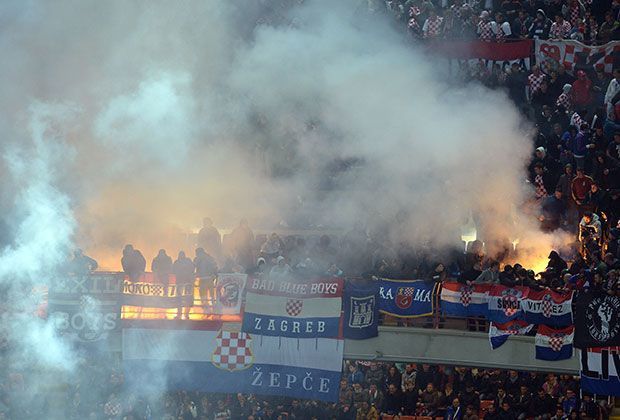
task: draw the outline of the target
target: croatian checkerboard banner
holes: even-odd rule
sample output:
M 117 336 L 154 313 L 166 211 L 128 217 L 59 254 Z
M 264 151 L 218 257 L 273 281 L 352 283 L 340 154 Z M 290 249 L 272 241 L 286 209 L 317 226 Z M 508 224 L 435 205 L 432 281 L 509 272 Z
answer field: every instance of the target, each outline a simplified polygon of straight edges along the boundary
M 507 341 L 510 336 L 521 335 L 525 335 L 530 332 L 533 327 L 534 326 L 521 320 L 514 320 L 500 324 L 491 322 L 489 329 L 489 338 L 492 349 L 496 349 L 503 345 Z
M 340 327 L 343 287 L 343 280 L 331 278 L 314 280 L 305 282 L 272 280 L 255 278 L 248 281 L 245 308 L 243 319 L 242 330 L 247 333 L 284 337 L 307 338 L 330 338 L 342 336 Z
M 530 290 L 522 304 L 524 319 L 531 324 L 544 325 L 555 327 L 563 327 L 572 325 L 573 321 L 572 316 L 572 299 L 573 293 L 571 292 L 561 294 L 550 290 L 546 290 L 540 291 Z
M 191 323 L 190 329 L 129 328 L 123 329 L 123 364 L 127 384 L 136 392 L 147 392 L 151 387 L 178 390 L 225 393 L 246 393 L 311 399 L 334 402 L 337 398 L 343 358 L 343 340 L 318 338 L 289 338 L 258 335 L 227 329 L 224 323 Z
M 535 337 L 536 355 L 536 359 L 551 361 L 565 360 L 571 358 L 573 353 L 573 349 L 574 327 L 572 326 L 560 329 L 556 329 L 543 325 L 538 325 L 537 332 Z
M 615 41 L 599 46 L 588 46 L 576 41 L 568 40 L 559 41 L 543 40 L 535 40 L 535 54 L 537 63 L 543 66 L 543 69 L 556 69 L 563 65 L 570 73 L 580 70 L 591 72 L 597 69 L 601 69 L 607 73 L 611 73 L 614 67 L 620 65 L 620 41 Z
M 397 280 L 381 279 L 379 283 L 379 308 L 380 312 L 396 317 L 407 318 L 411 318 L 430 315 L 433 314 L 438 284 L 419 280 Z
M 494 285 L 489 289 L 488 302 L 488 319 L 493 322 L 498 323 L 504 323 L 515 320 L 523 319 L 523 311 L 522 304 L 524 299 L 528 296 L 530 289 L 526 287 L 519 286 L 515 287 L 508 287 L 501 285 Z
M 461 317 L 474 316 L 488 316 L 488 293 L 492 286 L 489 284 L 480 284 L 468 285 L 455 282 L 447 282 L 442 285 L 441 294 L 441 310 L 444 315 Z
M 581 378 L 580 383 L 583 390 L 599 395 L 610 396 L 620 396 L 620 347 L 605 347 L 603 348 L 588 348 L 581 351 Z

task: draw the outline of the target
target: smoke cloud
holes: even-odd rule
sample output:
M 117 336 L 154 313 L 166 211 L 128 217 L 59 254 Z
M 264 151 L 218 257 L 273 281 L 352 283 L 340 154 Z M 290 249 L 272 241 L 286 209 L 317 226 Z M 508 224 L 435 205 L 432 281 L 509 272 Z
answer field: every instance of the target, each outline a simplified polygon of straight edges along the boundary
M 527 196 L 524 165 L 532 150 L 527 126 L 504 94 L 476 85 L 458 85 L 446 74 L 444 61 L 416 48 L 391 27 L 388 16 L 368 15 L 357 1 L 165 2 L 14 1 L 0 5 L 3 95 L 0 99 L 2 220 L 7 227 L 0 261 L 0 283 L 46 284 L 72 248 L 80 245 L 106 268 L 118 268 L 121 247 L 128 242 L 143 250 L 148 261 L 162 246 L 173 252 L 189 244 L 187 236 L 207 214 L 221 227 L 232 227 L 244 216 L 255 226 L 268 230 L 279 224 L 349 228 L 356 220 L 384 228 L 394 243 L 406 241 L 415 247 L 461 247 L 461 228 L 472 214 L 486 244 L 531 236 L 536 230 L 529 217 L 514 210 Z M 71 367 L 63 344 L 38 324 L 30 326 L 22 348 L 47 363 Z M 47 354 L 37 350 L 42 343 L 58 346 Z

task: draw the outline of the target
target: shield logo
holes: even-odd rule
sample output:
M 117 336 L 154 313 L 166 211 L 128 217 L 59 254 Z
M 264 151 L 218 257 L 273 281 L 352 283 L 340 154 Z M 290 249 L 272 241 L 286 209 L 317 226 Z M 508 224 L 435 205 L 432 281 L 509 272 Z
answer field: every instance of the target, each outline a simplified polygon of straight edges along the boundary
M 354 328 L 363 328 L 368 327 L 374 323 L 375 295 L 364 297 L 351 297 L 350 302 L 349 327 Z
M 297 316 L 301 314 L 303 306 L 303 300 L 297 299 L 288 299 L 286 303 L 286 312 L 291 316 Z
M 518 312 L 520 308 L 520 304 L 519 299 L 521 294 L 518 290 L 512 289 L 507 289 L 502 292 L 501 301 L 502 306 L 504 314 L 509 317 L 514 316 Z
M 212 355 L 212 363 L 215 367 L 232 372 L 246 369 L 252 365 L 254 359 L 251 348 L 252 342 L 252 338 L 248 333 L 220 330 L 216 338 L 217 345 Z
M 542 304 L 542 313 L 545 318 L 550 318 L 552 314 L 553 304 L 553 303 L 551 295 L 547 294 L 543 297 Z
M 559 334 L 555 334 L 549 337 L 549 344 L 553 351 L 558 353 L 561 349 L 563 345 L 564 339 L 564 335 Z
M 473 287 L 465 285 L 464 284 L 461 288 L 461 292 L 460 301 L 463 306 L 466 307 L 471 303 L 471 298 L 473 291 Z
M 395 298 L 395 303 L 398 308 L 403 309 L 408 309 L 411 305 L 413 301 L 413 297 L 415 289 L 414 287 L 402 287 L 398 289 L 397 294 Z

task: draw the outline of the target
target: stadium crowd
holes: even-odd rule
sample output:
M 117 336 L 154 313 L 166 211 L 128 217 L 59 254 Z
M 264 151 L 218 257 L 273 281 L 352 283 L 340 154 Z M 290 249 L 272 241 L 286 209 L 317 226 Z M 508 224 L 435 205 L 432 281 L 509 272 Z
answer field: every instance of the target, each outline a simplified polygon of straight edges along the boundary
M 620 24 L 618 20 L 620 7 L 616 1 L 570 0 L 441 0 L 385 0 L 369 0 L 369 7 L 372 12 L 386 11 L 394 16 L 395 20 L 408 30 L 413 39 L 455 39 L 470 40 L 479 39 L 486 42 L 503 42 L 522 39 L 570 39 L 593 45 L 601 44 L 620 39 Z
M 578 377 L 507 370 L 356 361 L 345 361 L 340 385 L 338 403 L 331 403 L 287 398 L 237 394 L 208 394 L 185 391 L 163 393 L 155 388 L 141 397 L 126 390 L 122 373 L 111 367 L 119 365 L 113 359 L 99 357 L 83 359 L 79 364 L 77 376 L 67 383 L 57 379 L 46 390 L 45 394 L 32 399 L 34 389 L 41 389 L 42 383 L 30 383 L 27 374 L 17 373 L 6 367 L 0 387 L 0 419 L 39 419 L 49 417 L 72 419 L 175 420 L 259 420 L 304 419 L 371 420 L 396 416 L 425 416 L 429 419 L 466 420 L 576 419 L 608 420 L 611 407 L 606 399 L 598 400 L 588 393 L 580 394 Z

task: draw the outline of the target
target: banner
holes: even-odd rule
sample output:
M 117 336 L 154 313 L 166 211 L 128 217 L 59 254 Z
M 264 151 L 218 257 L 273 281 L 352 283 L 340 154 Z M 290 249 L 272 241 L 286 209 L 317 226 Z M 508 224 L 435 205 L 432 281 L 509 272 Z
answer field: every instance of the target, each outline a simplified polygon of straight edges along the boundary
M 461 317 L 480 316 L 488 316 L 488 295 L 489 291 L 492 286 L 489 284 L 476 284 L 469 286 L 465 284 L 451 282 L 442 284 L 441 295 L 441 310 L 444 315 Z
M 536 354 L 536 359 L 554 361 L 569 359 L 572 357 L 573 351 L 573 347 L 574 327 L 572 326 L 561 329 L 554 329 L 543 325 L 539 325 L 537 331 L 535 338 Z
M 249 281 L 247 288 L 246 301 L 242 327 L 242 332 L 273 336 L 302 338 L 331 337 L 340 337 L 340 325 L 342 302 L 343 280 L 330 278 L 304 282 L 292 281 L 282 281 L 256 278 Z
M 544 69 L 556 69 L 560 66 L 564 66 L 568 72 L 572 73 L 578 70 L 583 70 L 591 73 L 596 69 L 601 69 L 606 73 L 611 74 L 614 67 L 620 65 L 620 41 L 613 41 L 600 46 L 587 46 L 577 41 L 569 40 L 556 41 L 546 40 L 535 40 L 535 54 L 537 63 Z
M 335 402 L 337 400 L 343 359 L 343 340 L 319 338 L 303 339 L 265 336 L 225 330 L 213 323 L 205 329 L 172 330 L 168 329 L 143 329 L 135 328 L 123 330 L 123 364 L 127 385 L 139 392 L 150 384 L 170 390 L 179 390 L 220 393 L 240 393 L 270 395 Z
M 497 349 L 507 341 L 510 336 L 517 335 L 525 335 L 530 332 L 534 325 L 528 324 L 520 319 L 501 324 L 491 322 L 489 329 L 489 338 L 492 349 Z
M 169 283 L 166 285 L 155 281 L 155 277 L 153 273 L 144 273 L 138 282 L 132 282 L 127 279 L 123 282 L 123 305 L 140 307 L 159 308 L 176 308 L 178 305 L 178 298 L 193 296 L 194 290 L 194 284 L 184 284 L 182 288 L 177 287 L 174 275 L 169 275 Z
M 488 312 L 488 320 L 497 323 L 505 323 L 512 320 L 523 319 L 522 301 L 528 296 L 530 289 L 522 286 L 510 287 L 495 284 L 489 289 Z
M 448 41 L 432 41 L 427 44 L 428 48 L 434 53 L 450 58 L 467 59 L 482 59 L 494 61 L 509 61 L 529 58 L 532 54 L 532 49 L 533 45 L 532 40 L 525 40 L 513 42 L 499 43 L 493 43 L 481 41 L 466 41 L 450 40 Z
M 530 290 L 527 296 L 522 303 L 524 320 L 532 324 L 542 325 L 546 325 L 554 327 L 565 327 L 573 324 L 572 315 L 572 292 L 567 294 L 562 294 L 549 290 L 540 291 Z
M 213 307 L 213 313 L 218 314 L 240 314 L 241 310 L 241 306 L 247 278 L 247 274 L 233 273 L 219 273 L 217 276 L 215 290 L 215 301 Z
M 109 273 L 102 272 L 83 275 L 72 275 L 61 278 L 50 287 L 48 294 L 48 315 L 50 320 L 61 334 L 70 336 L 77 342 L 99 342 L 109 339 L 109 334 L 120 329 L 120 292 L 123 275 L 118 273 Z
M 589 348 L 585 350 L 581 350 L 581 378 L 580 383 L 582 390 L 599 395 L 610 396 L 620 396 L 620 380 L 618 372 L 620 371 L 620 349 L 617 347 L 607 347 L 605 348 Z
M 365 339 L 378 336 L 378 298 L 379 286 L 377 282 L 356 282 L 348 281 L 345 286 L 344 309 L 344 325 L 343 332 L 345 338 L 356 339 Z
M 577 348 L 620 346 L 620 324 L 619 320 L 620 304 L 620 297 L 594 292 L 588 293 L 578 292 L 573 299 L 574 305 L 574 317 L 575 333 L 574 344 Z
M 432 315 L 434 310 L 435 297 L 438 284 L 419 280 L 414 281 L 404 280 L 395 280 L 381 279 L 379 283 L 379 308 L 380 312 L 396 317 L 409 318 Z
M 179 305 L 190 308 L 190 319 L 195 320 L 211 320 L 216 319 L 237 322 L 241 321 L 241 309 L 247 276 L 246 274 L 230 273 L 220 273 L 215 277 L 203 279 L 196 279 L 195 284 L 186 284 L 179 288 L 174 275 L 168 275 L 168 284 L 162 283 L 160 279 L 152 273 L 144 273 L 140 276 L 139 281 L 133 282 L 126 277 L 122 289 L 123 319 L 171 319 L 176 317 Z

